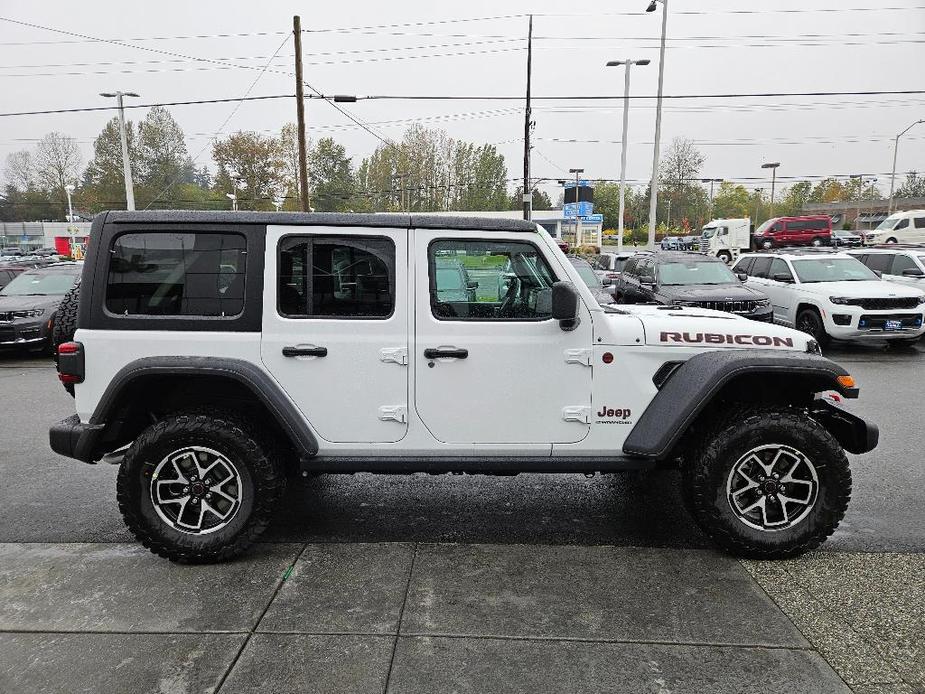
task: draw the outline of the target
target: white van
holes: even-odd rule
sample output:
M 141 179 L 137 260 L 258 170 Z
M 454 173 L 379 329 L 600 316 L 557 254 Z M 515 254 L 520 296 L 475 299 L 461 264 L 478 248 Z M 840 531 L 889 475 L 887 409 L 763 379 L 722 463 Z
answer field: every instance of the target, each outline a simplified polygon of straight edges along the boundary
M 925 210 L 914 210 L 897 212 L 889 216 L 875 229 L 864 234 L 864 241 L 866 245 L 886 243 L 920 243 L 925 242 Z

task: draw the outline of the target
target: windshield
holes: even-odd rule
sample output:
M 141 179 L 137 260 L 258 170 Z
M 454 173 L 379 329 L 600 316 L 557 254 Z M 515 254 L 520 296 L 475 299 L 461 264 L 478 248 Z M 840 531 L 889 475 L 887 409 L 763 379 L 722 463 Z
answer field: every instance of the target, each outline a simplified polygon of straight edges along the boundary
M 833 282 L 838 281 L 866 281 L 879 279 L 872 271 L 855 258 L 815 258 L 811 259 L 801 259 L 792 261 L 793 266 L 800 281 L 804 283 Z
M 0 291 L 0 296 L 26 296 L 30 295 L 43 296 L 56 296 L 63 295 L 73 287 L 77 277 L 77 273 L 57 273 L 43 272 L 39 273 L 27 272 L 15 278 Z
M 601 286 L 600 281 L 590 266 L 583 263 L 573 263 L 574 266 L 580 277 L 589 288 L 597 288 Z
M 878 230 L 892 230 L 896 224 L 900 219 L 900 215 L 894 215 L 888 217 L 881 222 L 876 228 Z
M 702 229 L 702 238 L 710 238 L 716 234 L 716 227 L 710 227 Z
M 694 261 L 692 262 L 673 262 L 660 264 L 657 269 L 661 285 L 690 285 L 738 283 L 738 279 L 723 262 L 711 261 Z

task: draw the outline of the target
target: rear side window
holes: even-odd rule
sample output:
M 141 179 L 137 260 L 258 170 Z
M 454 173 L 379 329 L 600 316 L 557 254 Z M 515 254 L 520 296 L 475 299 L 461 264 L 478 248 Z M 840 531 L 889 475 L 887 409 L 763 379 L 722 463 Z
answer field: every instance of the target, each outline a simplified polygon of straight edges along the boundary
M 771 262 L 771 257 L 757 257 L 755 260 L 752 270 L 749 274 L 754 277 L 763 278 L 767 278 Z
M 917 229 L 925 229 L 925 217 L 915 217 L 914 220 L 914 227 Z
M 112 246 L 106 290 L 106 307 L 109 312 L 119 315 L 232 317 L 243 313 L 246 254 L 246 238 L 236 233 L 170 232 L 141 232 L 123 234 L 117 237 Z
M 864 263 L 867 267 L 873 271 L 878 271 L 883 273 L 887 272 L 891 265 L 894 257 L 893 254 L 887 253 L 875 253 L 869 255 Z
M 395 247 L 392 240 L 384 237 L 289 237 L 281 240 L 279 252 L 278 287 L 278 311 L 285 317 L 302 318 L 382 319 L 392 316 L 395 300 Z

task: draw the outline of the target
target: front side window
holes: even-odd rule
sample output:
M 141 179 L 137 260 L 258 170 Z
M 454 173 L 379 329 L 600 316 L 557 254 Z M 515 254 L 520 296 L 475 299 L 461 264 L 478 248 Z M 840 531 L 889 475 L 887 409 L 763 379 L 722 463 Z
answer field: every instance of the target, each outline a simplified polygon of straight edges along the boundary
M 389 317 L 393 313 L 395 298 L 395 246 L 391 239 L 379 237 L 319 237 L 288 237 L 281 241 L 279 251 L 278 286 L 278 310 L 282 316 L 294 318 L 335 318 L 380 319 Z
M 445 320 L 544 320 L 551 317 L 551 304 L 552 284 L 557 280 L 537 247 L 529 243 L 515 241 L 440 240 L 430 244 L 428 254 L 431 309 L 435 318 Z
M 792 274 L 784 259 L 776 258 L 772 260 L 769 272 L 769 278 L 777 281 L 781 281 L 785 282 L 793 280 Z
M 907 228 L 909 225 L 909 220 L 908 218 L 900 220 L 893 229 L 895 230 L 899 230 Z
M 806 283 L 811 283 L 841 281 L 853 281 L 878 280 L 877 276 L 863 264 L 854 258 L 814 258 L 812 259 L 801 259 L 792 261 L 794 269 L 801 282 Z
M 750 270 L 756 258 L 748 256 L 741 259 L 737 264 L 734 269 L 735 272 L 739 272 L 747 274 L 750 274 Z
M 193 232 L 142 232 L 124 234 L 117 237 L 112 247 L 106 291 L 106 309 L 112 313 L 122 315 L 194 316 L 227 317 L 242 314 L 244 306 L 246 239 L 242 234 Z
M 905 270 L 917 270 L 919 269 L 911 257 L 903 254 L 897 254 L 894 258 L 889 274 L 896 275 L 902 275 Z

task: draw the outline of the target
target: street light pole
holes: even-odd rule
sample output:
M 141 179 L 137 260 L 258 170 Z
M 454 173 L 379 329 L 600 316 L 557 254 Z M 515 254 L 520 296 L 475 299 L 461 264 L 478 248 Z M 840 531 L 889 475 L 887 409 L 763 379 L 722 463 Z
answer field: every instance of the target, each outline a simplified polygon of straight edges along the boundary
M 718 182 L 722 183 L 724 179 L 701 179 L 702 183 L 710 183 L 710 192 L 709 196 L 710 208 L 710 220 L 712 220 L 714 216 L 714 183 Z
M 652 0 L 645 12 L 654 12 L 657 8 L 657 3 L 661 2 L 663 6 L 662 27 L 660 47 L 655 133 L 654 141 L 652 175 L 650 186 L 650 200 L 649 219 L 648 242 L 647 246 L 650 250 L 654 250 L 655 240 L 657 200 L 659 155 L 663 93 L 663 84 L 667 21 L 668 0 Z
M 621 167 L 619 201 L 618 240 L 618 253 L 622 252 L 624 231 L 625 191 L 626 164 L 627 158 L 627 145 L 629 105 L 630 75 L 630 70 L 633 64 L 644 66 L 650 63 L 649 59 L 634 60 L 628 58 L 624 61 L 610 61 L 606 63 L 607 68 L 621 65 L 625 65 L 623 117 L 623 124 L 621 148 Z
M 761 164 L 761 168 L 766 169 L 772 169 L 772 181 L 769 212 L 769 219 L 773 218 L 776 177 L 776 169 L 780 166 L 780 162 L 774 162 L 770 163 Z
M 126 210 L 135 210 L 134 194 L 127 136 L 124 114 L 123 96 L 138 97 L 138 93 L 117 91 L 113 93 L 100 93 L 101 96 L 108 98 L 116 97 L 117 101 L 118 117 L 119 118 L 124 180 L 126 195 Z
M 569 173 L 575 174 L 575 238 L 576 248 L 581 246 L 579 219 L 579 199 L 580 179 L 580 175 L 584 172 L 584 168 L 570 168 Z
M 894 140 L 894 153 L 892 170 L 891 174 L 890 191 L 888 207 L 888 215 L 892 214 L 894 201 L 894 188 L 897 159 L 899 139 L 907 132 L 916 125 L 925 123 L 925 120 L 919 120 L 914 122 L 898 134 L 896 136 Z
M 72 258 L 74 257 L 75 237 L 75 229 L 73 225 L 72 193 L 73 193 L 76 187 L 72 184 L 67 184 L 64 188 L 66 193 L 68 206 L 68 232 L 70 239 L 70 254 Z

